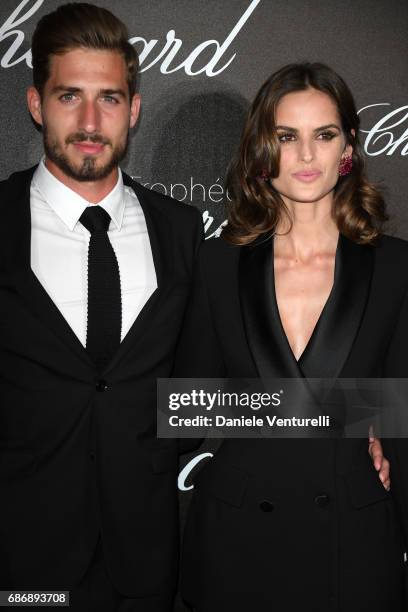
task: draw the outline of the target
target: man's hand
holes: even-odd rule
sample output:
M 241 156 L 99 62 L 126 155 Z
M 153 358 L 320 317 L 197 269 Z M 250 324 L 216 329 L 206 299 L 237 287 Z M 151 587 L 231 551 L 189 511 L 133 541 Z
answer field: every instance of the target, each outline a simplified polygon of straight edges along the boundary
M 372 459 L 375 468 L 379 473 L 379 477 L 385 489 L 388 491 L 390 490 L 390 464 L 388 460 L 384 457 L 381 442 L 378 438 L 374 437 L 370 433 L 369 440 L 368 452 Z

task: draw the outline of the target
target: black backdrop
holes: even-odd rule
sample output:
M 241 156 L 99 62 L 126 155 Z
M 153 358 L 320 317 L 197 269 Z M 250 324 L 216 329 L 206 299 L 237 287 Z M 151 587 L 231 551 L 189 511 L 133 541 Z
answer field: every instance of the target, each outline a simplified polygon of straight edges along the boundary
M 143 184 L 193 204 L 203 212 L 207 236 L 214 234 L 224 219 L 225 194 L 223 184 L 225 169 L 235 148 L 249 102 L 267 76 L 286 63 L 305 60 L 326 62 L 343 76 L 353 90 L 362 121 L 362 140 L 365 147 L 369 177 L 385 187 L 391 218 L 389 232 L 408 239 L 408 209 L 405 196 L 408 152 L 408 0 L 250 0 L 120 0 L 113 4 L 107 0 L 97 0 L 96 4 L 112 10 L 127 23 L 132 41 L 141 54 L 142 66 L 139 83 L 142 100 L 142 112 L 137 128 L 133 131 L 129 153 L 122 167 Z M 34 129 L 25 106 L 25 89 L 31 83 L 30 42 L 35 24 L 40 17 L 63 3 L 58 0 L 2 0 L 0 7 L 0 115 L 2 119 L 0 134 L 0 178 L 38 162 L 42 149 L 40 136 Z M 189 493 L 180 490 L 182 516 L 186 511 Z M 208 444 L 193 457 L 203 454 L 204 461 L 215 445 Z M 187 468 L 180 479 L 181 490 L 191 485 L 190 477 L 184 483 Z

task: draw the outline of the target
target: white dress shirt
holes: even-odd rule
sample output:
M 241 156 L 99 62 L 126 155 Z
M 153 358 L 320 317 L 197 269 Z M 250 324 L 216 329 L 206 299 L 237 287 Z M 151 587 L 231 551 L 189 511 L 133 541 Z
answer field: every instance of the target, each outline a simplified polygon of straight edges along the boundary
M 31 222 L 31 268 L 82 344 L 86 346 L 87 302 L 87 269 L 90 234 L 78 220 L 87 206 L 93 205 L 59 181 L 46 167 L 43 159 L 33 175 L 30 194 Z M 119 169 L 118 181 L 110 193 L 98 203 L 112 216 L 108 234 L 118 261 L 121 285 L 122 315 L 121 341 L 127 333 L 146 302 L 157 287 L 157 279 L 143 210 L 133 190 L 123 184 L 122 174 Z

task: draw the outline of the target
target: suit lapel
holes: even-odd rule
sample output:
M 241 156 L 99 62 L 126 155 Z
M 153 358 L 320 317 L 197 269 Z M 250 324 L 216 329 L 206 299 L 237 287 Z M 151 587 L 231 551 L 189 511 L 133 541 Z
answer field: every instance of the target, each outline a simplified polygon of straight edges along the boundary
M 31 180 L 36 167 L 26 171 L 23 177 L 19 176 L 17 180 L 11 179 L 9 192 L 6 196 L 9 201 L 7 208 L 10 226 L 14 230 L 9 233 L 9 243 L 5 250 L 10 258 L 10 269 L 13 270 L 17 290 L 26 302 L 28 306 L 43 323 L 49 329 L 84 362 L 89 366 L 93 366 L 91 359 L 79 340 L 63 316 L 37 278 L 31 268 L 31 229 L 30 192 Z
M 171 287 L 171 283 L 173 276 L 172 237 L 171 228 L 164 215 L 153 201 L 154 195 L 141 189 L 129 176 L 123 173 L 124 184 L 131 187 L 136 193 L 145 217 L 157 280 L 157 287 L 145 304 L 120 345 L 117 351 L 102 374 L 106 374 L 113 369 L 124 356 L 135 344 L 138 338 L 146 328 L 146 321 L 154 312 L 158 305 L 162 304 L 167 292 Z
M 336 378 L 340 375 L 358 331 L 365 310 L 371 282 L 374 256 L 372 247 L 359 245 L 340 235 L 336 256 L 334 285 L 332 291 L 315 328 L 311 338 L 298 363 L 306 377 Z
M 263 238 L 255 242 L 253 246 L 242 247 L 239 262 L 240 293 L 241 305 L 248 342 L 251 351 L 263 385 L 263 389 L 273 393 L 276 389 L 276 378 L 281 379 L 290 378 L 298 381 L 290 386 L 284 385 L 285 398 L 282 411 L 279 415 L 288 417 L 293 416 L 300 417 L 320 416 L 319 407 L 309 386 L 303 378 L 303 373 L 293 354 L 282 326 L 275 294 L 273 255 L 273 240 Z M 307 429 L 302 434 L 308 436 L 311 430 Z M 291 429 L 286 432 L 291 438 Z
M 248 343 L 260 376 L 264 378 L 281 378 L 302 377 L 302 374 L 291 350 L 281 324 L 274 288 L 273 245 L 273 239 L 264 237 L 255 241 L 252 245 L 241 247 L 239 262 L 240 301 Z

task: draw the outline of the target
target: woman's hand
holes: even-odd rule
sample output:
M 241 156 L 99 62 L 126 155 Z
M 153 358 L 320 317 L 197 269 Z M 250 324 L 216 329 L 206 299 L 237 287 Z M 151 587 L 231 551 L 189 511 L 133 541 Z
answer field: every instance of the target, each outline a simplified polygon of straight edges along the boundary
M 381 442 L 379 439 L 371 435 L 370 434 L 369 441 L 368 452 L 372 459 L 375 468 L 379 473 L 379 477 L 385 489 L 388 491 L 390 490 L 390 464 L 388 460 L 384 457 Z

